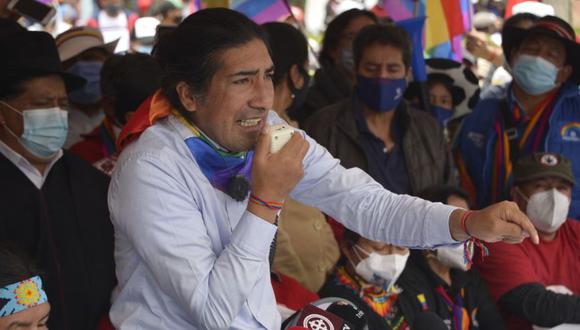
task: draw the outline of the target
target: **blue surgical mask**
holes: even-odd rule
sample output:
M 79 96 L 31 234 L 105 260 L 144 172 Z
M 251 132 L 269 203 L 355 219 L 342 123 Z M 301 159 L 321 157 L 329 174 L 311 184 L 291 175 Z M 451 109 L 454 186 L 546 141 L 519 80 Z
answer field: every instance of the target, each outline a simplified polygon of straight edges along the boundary
M 538 95 L 549 91 L 556 87 L 556 80 L 558 72 L 558 69 L 555 65 L 539 56 L 524 55 L 520 55 L 515 62 L 512 69 L 514 77 L 519 87 L 520 87 L 526 92 L 532 95 Z
M 96 61 L 79 61 L 66 70 L 67 72 L 81 77 L 87 80 L 87 82 L 85 86 L 69 93 L 69 98 L 73 103 L 88 105 L 97 103 L 101 100 L 100 79 L 100 75 L 102 66 L 102 62 Z
M 451 110 L 438 106 L 430 105 L 430 109 L 431 113 L 435 118 L 437 121 L 443 125 L 445 125 L 449 119 L 453 116 L 454 112 Z
M 18 139 L 22 146 L 35 156 L 42 158 L 49 158 L 55 155 L 61 149 L 65 142 L 68 131 L 68 112 L 57 107 L 42 109 L 26 110 L 20 111 L 4 102 L 0 101 L 3 105 L 23 116 L 24 129 L 20 138 L 9 129 L 6 130 L 17 139 Z
M 357 75 L 357 84 L 355 88 L 356 93 L 360 100 L 370 109 L 377 112 L 388 112 L 394 110 L 401 102 L 408 83 L 405 78 L 398 79 L 376 78 L 370 78 L 359 75 Z

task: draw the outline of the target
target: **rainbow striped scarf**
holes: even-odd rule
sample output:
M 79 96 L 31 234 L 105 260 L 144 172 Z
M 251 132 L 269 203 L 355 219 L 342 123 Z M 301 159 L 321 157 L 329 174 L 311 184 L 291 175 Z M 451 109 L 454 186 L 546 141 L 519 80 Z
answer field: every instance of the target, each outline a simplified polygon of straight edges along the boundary
M 553 111 L 555 98 L 557 91 L 554 91 L 543 100 L 536 108 L 528 118 L 516 103 L 512 111 L 508 113 L 513 124 L 518 127 L 523 123 L 526 122 L 524 130 L 517 143 L 517 155 L 526 155 L 543 150 L 543 142 L 547 133 L 549 119 Z M 513 161 L 511 157 L 512 152 L 509 140 L 508 132 L 506 129 L 505 116 L 501 111 L 497 111 L 493 129 L 497 139 L 495 143 L 491 174 L 491 202 L 496 202 L 504 199 L 505 195 L 512 183 L 512 179 Z
M 191 130 L 194 136 L 188 138 L 184 141 L 206 177 L 214 187 L 227 194 L 230 190 L 229 186 L 231 179 L 237 176 L 242 177 L 249 183 L 251 180 L 250 172 L 254 151 L 244 152 L 229 152 L 221 148 L 212 141 L 178 112 L 174 110 L 172 114 L 178 118 L 181 122 Z

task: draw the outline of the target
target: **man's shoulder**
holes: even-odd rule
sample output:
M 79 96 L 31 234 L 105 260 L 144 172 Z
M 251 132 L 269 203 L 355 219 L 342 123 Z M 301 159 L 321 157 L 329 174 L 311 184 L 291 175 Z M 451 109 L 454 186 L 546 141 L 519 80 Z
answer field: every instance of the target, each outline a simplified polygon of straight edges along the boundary
M 437 121 L 431 114 L 426 111 L 416 108 L 410 105 L 406 107 L 405 113 L 409 116 L 410 120 L 410 124 L 420 127 L 429 128 L 430 132 L 424 132 L 426 133 L 430 133 L 433 129 L 440 130 L 441 126 Z
M 118 159 L 116 172 L 130 164 L 136 165 L 136 163 L 145 164 L 145 163 L 168 170 L 179 166 L 178 164 L 191 159 L 191 154 L 184 142 L 184 138 L 177 132 L 170 122 L 170 118 L 165 118 L 148 127 L 139 137 L 125 148 Z
M 580 221 L 574 219 L 568 218 L 559 230 L 566 234 L 562 235 L 567 240 L 580 247 Z
M 474 109 L 473 112 L 466 117 L 466 120 L 471 121 L 492 118 L 494 117 L 497 111 L 507 100 L 504 98 L 489 98 L 480 100 Z

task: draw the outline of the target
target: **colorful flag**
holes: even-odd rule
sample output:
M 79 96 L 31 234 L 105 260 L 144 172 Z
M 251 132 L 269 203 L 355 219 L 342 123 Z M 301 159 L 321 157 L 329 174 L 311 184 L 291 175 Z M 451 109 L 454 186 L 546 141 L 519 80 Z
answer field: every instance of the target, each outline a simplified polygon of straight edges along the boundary
M 260 24 L 272 21 L 277 21 L 285 16 L 290 14 L 290 9 L 286 0 L 262 0 L 258 1 L 254 0 L 230 0 L 230 8 L 244 14 L 249 17 L 257 23 Z
M 395 21 L 398 21 L 425 15 L 425 0 L 383 0 L 383 8 L 387 15 Z
M 464 30 L 466 31 L 470 31 L 472 27 L 473 5 L 472 7 L 471 0 L 461 0 L 461 10 L 464 26 Z
M 441 44 L 450 40 L 448 27 L 446 17 L 440 0 L 427 0 L 426 13 L 427 18 L 426 22 L 425 35 L 425 48 L 428 49 L 434 46 Z
M 441 1 L 447 25 L 449 36 L 451 38 L 453 38 L 464 33 L 465 29 L 463 20 L 462 15 L 458 15 L 462 12 L 462 8 L 460 0 L 445 0 Z

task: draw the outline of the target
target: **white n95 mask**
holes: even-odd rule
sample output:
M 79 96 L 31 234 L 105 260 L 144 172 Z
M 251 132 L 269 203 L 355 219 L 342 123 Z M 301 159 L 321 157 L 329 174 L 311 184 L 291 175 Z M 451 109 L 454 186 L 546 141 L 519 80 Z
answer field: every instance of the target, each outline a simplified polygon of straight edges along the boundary
M 355 266 L 355 272 L 369 283 L 375 286 L 384 288 L 385 290 L 389 290 L 394 284 L 403 271 L 410 253 L 404 255 L 396 254 L 382 255 L 373 251 L 370 253 L 366 251 L 357 245 L 353 247 L 355 252 L 362 260 Z M 369 257 L 363 258 L 362 259 L 357 251 L 358 250 L 364 253 Z
M 553 189 L 536 193 L 529 197 L 526 213 L 536 228 L 543 232 L 552 233 L 558 230 L 562 224 L 566 221 L 571 201 L 568 197 L 557 190 L 554 187 Z
M 465 248 L 463 244 L 453 247 L 441 247 L 436 249 L 436 259 L 444 265 L 450 268 L 457 269 L 464 271 L 467 271 L 469 268 L 464 256 Z M 473 249 L 470 253 L 470 258 L 474 257 L 473 256 Z

